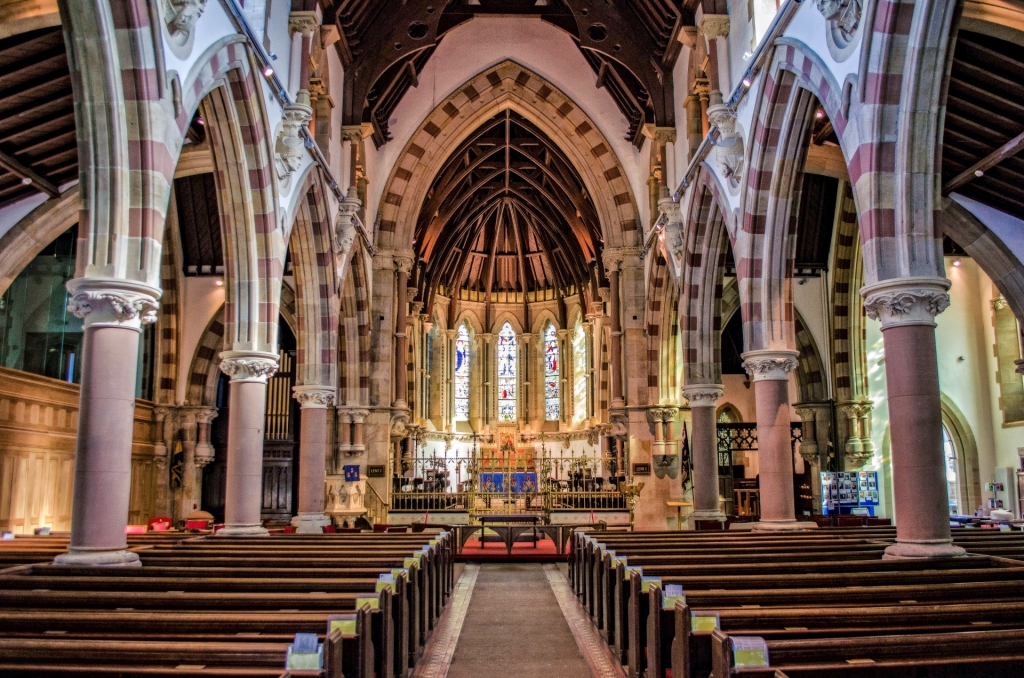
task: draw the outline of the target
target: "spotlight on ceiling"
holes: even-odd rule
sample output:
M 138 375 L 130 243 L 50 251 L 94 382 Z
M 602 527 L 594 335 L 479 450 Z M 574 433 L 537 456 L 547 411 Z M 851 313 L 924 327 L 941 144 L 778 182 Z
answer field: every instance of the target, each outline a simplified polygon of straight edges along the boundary
M 268 65 L 264 70 L 263 73 L 267 78 L 271 77 L 274 73 L 274 69 Z
M 958 258 L 953 261 L 953 265 L 959 268 L 962 264 L 962 258 Z
M 741 81 L 744 86 L 749 88 L 751 86 L 752 82 L 749 78 L 745 78 Z
M 824 118 L 825 114 L 823 110 L 819 108 L 815 112 L 815 118 L 820 119 Z
M 223 280 L 219 278 L 218 278 L 214 280 L 216 286 L 223 286 Z
M 975 177 L 980 178 L 984 175 L 984 171 L 980 169 L 974 171 L 974 173 Z

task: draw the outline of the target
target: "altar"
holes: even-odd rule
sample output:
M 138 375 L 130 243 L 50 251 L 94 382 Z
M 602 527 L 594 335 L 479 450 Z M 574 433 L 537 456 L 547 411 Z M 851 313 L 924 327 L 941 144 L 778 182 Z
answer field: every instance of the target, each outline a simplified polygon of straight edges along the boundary
M 487 492 L 509 492 L 508 483 L 511 479 L 511 493 L 533 493 L 538 491 L 538 480 L 536 472 L 481 472 L 479 475 L 480 491 Z

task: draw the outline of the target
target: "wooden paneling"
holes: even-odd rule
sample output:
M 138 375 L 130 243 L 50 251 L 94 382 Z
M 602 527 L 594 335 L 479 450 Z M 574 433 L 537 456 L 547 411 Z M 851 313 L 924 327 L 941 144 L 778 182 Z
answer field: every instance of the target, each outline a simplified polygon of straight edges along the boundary
M 77 436 L 79 389 L 77 385 L 0 367 L 0 530 L 24 533 L 47 524 L 55 530 L 70 530 L 75 450 Z M 132 481 L 129 522 L 144 522 L 152 516 L 156 491 L 153 439 L 155 428 L 152 404 L 138 399 L 136 403 L 133 440 Z

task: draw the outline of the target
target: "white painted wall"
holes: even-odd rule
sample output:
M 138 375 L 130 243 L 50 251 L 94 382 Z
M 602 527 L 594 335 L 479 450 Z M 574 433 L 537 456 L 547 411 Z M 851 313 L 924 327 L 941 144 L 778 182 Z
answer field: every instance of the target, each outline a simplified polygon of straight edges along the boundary
M 1016 257 L 1019 261 L 1024 262 L 1024 221 L 1004 213 L 961 195 L 954 193 L 951 197 L 971 213 L 997 235 Z
M 184 403 L 191 366 L 199 343 L 205 330 L 219 308 L 223 305 L 225 298 L 224 286 L 216 284 L 221 278 L 192 276 L 183 278 L 182 297 L 179 306 L 180 338 L 177 389 L 177 403 Z
M 394 122 L 390 128 L 393 139 L 376 152 L 368 140 L 368 179 L 367 214 L 376 215 L 380 197 L 395 162 L 413 134 L 423 121 L 444 99 L 477 74 L 507 59 L 513 60 L 548 80 L 573 100 L 592 119 L 618 157 L 639 205 L 645 204 L 647 169 L 639 152 L 625 137 L 628 129 L 625 119 L 606 90 L 595 88 L 596 76 L 574 43 L 566 33 L 538 19 L 479 17 L 471 20 L 447 33 L 419 76 L 419 86 L 408 91 L 392 115 Z

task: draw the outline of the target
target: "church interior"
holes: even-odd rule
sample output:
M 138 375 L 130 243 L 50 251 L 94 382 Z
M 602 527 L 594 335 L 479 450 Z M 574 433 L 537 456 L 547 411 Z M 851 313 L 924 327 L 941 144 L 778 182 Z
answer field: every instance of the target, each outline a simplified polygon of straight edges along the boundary
M 325 678 L 588 676 L 635 678 L 948 678 L 1024 674 L 1024 0 L 0 0 L 0 676 L 315 676 Z

